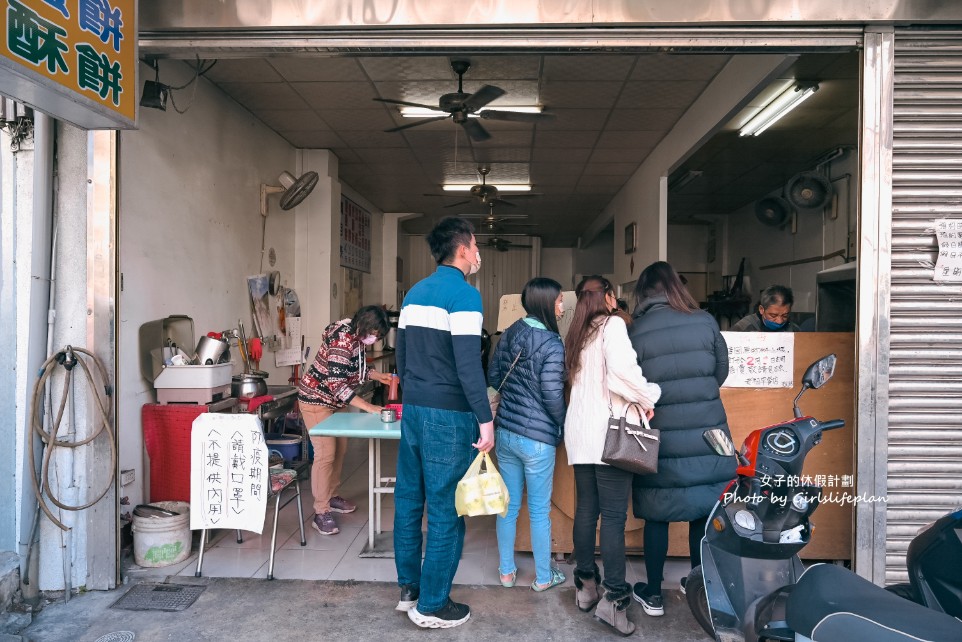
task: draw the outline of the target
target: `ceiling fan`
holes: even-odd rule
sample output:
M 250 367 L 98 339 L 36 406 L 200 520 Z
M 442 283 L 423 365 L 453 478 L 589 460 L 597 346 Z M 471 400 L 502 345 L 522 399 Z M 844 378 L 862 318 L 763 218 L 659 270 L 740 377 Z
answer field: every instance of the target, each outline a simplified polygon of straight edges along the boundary
M 479 111 L 484 107 L 507 92 L 503 89 L 490 85 L 484 85 L 476 92 L 469 94 L 464 92 L 462 79 L 464 74 L 471 66 L 468 60 L 451 60 L 451 67 L 458 77 L 458 88 L 456 92 L 444 94 L 439 99 L 437 107 L 430 105 L 386 98 L 374 98 L 375 101 L 446 112 L 446 115 L 436 116 L 419 120 L 412 123 L 385 130 L 385 132 L 394 132 L 445 119 L 450 116 L 454 122 L 462 126 L 473 141 L 484 141 L 490 139 L 491 135 L 477 119 L 483 119 L 533 123 L 552 117 L 548 114 L 489 110 Z
M 518 249 L 527 248 L 532 248 L 533 246 L 529 244 L 521 244 L 515 243 L 508 239 L 497 236 L 491 236 L 486 242 L 481 245 L 493 248 L 499 252 L 506 252 L 510 249 L 514 248 Z
M 503 230 L 507 227 L 537 227 L 537 225 L 532 223 L 517 223 L 511 222 L 512 218 L 498 217 L 492 215 L 481 218 L 477 228 L 480 232 L 489 233 L 496 233 Z
M 515 207 L 516 204 L 505 199 L 522 198 L 527 198 L 541 196 L 541 194 L 529 192 L 525 193 L 500 195 L 499 190 L 496 185 L 490 185 L 486 183 L 486 176 L 490 173 L 491 169 L 490 165 L 484 164 L 478 166 L 477 171 L 481 178 L 481 183 L 472 186 L 468 193 L 484 205 L 488 205 L 491 210 L 490 215 L 493 215 L 493 208 L 495 204 Z M 470 200 L 464 200 L 445 205 L 446 208 L 454 207 L 470 203 Z M 448 194 L 424 194 L 424 196 L 451 196 Z

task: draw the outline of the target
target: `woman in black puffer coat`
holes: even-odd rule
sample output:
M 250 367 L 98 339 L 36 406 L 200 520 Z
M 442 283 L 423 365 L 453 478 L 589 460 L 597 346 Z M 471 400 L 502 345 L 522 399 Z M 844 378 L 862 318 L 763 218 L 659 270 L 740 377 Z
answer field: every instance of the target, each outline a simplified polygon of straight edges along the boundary
M 717 455 L 702 438 L 703 431 L 718 428 L 729 431 L 719 388 L 728 376 L 728 347 L 713 317 L 699 308 L 672 267 L 667 262 L 655 262 L 642 272 L 635 288 L 637 307 L 629 333 L 640 366 L 650 380 L 659 384 L 662 390 L 651 425 L 661 431 L 658 472 L 652 475 L 636 475 L 632 484 L 634 516 L 645 519 L 644 548 L 648 583 L 636 583 L 632 593 L 650 615 L 663 615 L 661 600 L 662 574 L 668 547 L 668 522 L 689 522 L 689 542 L 692 566 L 700 565 L 700 541 L 703 536 L 707 517 L 718 498 L 735 475 L 735 459 Z

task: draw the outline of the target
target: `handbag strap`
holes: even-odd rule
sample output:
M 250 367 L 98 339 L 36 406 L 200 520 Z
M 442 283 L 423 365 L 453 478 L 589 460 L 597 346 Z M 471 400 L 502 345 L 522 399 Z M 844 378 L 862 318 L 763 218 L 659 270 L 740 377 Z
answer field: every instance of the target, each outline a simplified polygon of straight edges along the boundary
M 518 354 L 513 361 L 507 372 L 503 378 L 497 389 L 499 393 L 501 389 L 517 363 L 523 352 L 523 349 L 521 349 Z
M 607 400 L 610 418 L 614 418 L 612 401 L 610 391 L 607 386 L 607 369 L 604 339 L 604 330 L 608 322 L 607 318 L 601 328 L 602 336 L 602 352 L 603 364 L 602 381 Z M 638 402 L 631 402 L 625 406 L 624 416 L 626 418 L 629 410 L 633 405 L 637 409 L 641 423 L 647 430 L 651 430 L 650 424 L 646 414 Z
M 614 417 L 613 412 L 613 408 L 611 396 L 607 384 L 607 369 L 605 345 L 605 337 L 604 332 L 610 317 L 606 318 L 599 331 L 601 335 L 603 368 L 602 369 L 602 385 L 606 396 L 610 417 Z

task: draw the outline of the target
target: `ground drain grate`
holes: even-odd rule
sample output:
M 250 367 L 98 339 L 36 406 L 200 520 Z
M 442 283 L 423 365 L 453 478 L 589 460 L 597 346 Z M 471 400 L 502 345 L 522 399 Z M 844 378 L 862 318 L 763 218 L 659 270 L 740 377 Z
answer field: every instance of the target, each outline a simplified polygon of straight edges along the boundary
M 206 586 L 169 584 L 137 584 L 109 608 L 140 611 L 144 610 L 181 611 L 187 609 L 200 595 L 205 590 Z
M 135 638 L 135 633 L 128 631 L 116 631 L 104 635 L 96 639 L 95 642 L 132 642 Z

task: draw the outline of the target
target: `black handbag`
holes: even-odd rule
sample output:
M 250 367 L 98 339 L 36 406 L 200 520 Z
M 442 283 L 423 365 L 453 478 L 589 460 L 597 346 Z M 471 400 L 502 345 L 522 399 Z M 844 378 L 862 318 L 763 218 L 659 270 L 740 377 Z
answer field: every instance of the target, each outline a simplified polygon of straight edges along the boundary
M 603 357 L 603 385 L 607 398 L 610 416 L 608 420 L 605 441 L 601 461 L 606 464 L 637 474 L 652 474 L 657 472 L 660 431 L 651 428 L 646 415 L 639 403 L 632 402 L 625 407 L 623 416 L 619 418 L 614 417 L 610 393 L 607 388 L 607 364 Z M 634 407 L 638 415 L 638 424 L 631 424 L 628 419 L 629 411 Z
M 636 403 L 632 403 L 625 407 L 624 416 L 618 418 L 611 416 L 608 421 L 608 427 L 601 461 L 612 466 L 638 474 L 653 474 L 657 472 L 660 440 L 660 430 L 650 428 L 648 420 L 641 406 Z M 638 424 L 631 423 L 628 418 L 629 412 L 633 406 L 638 414 Z

